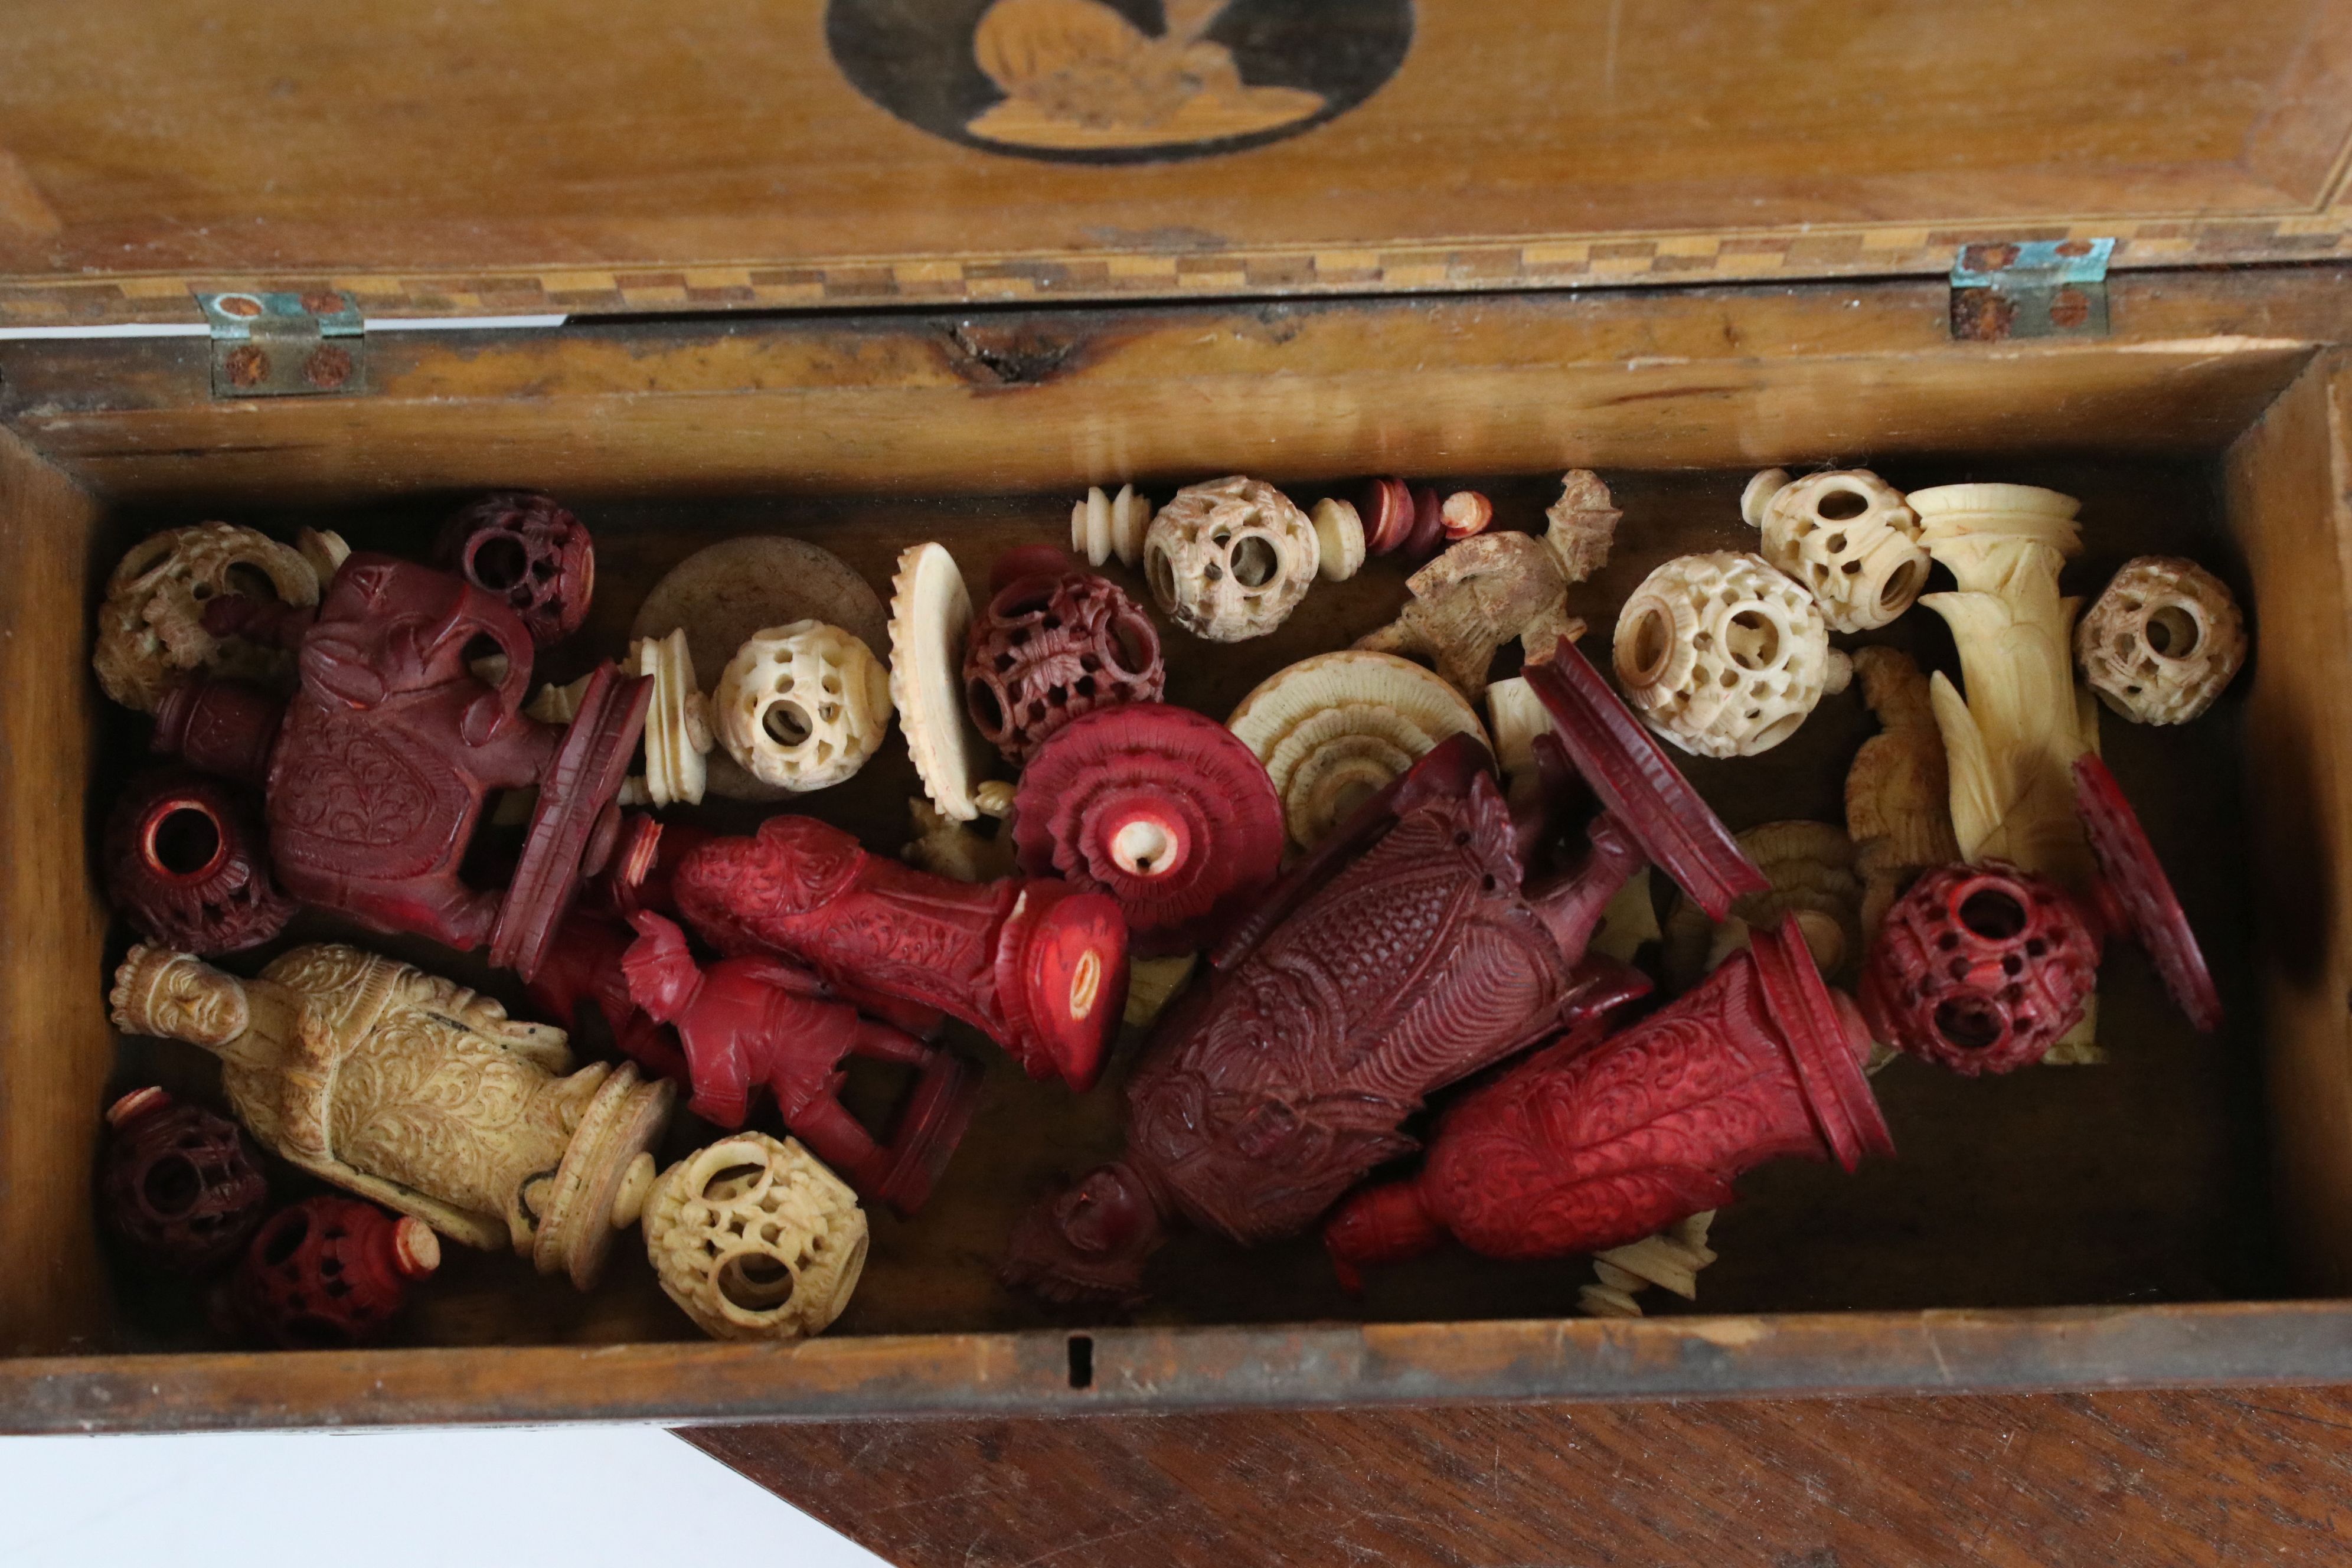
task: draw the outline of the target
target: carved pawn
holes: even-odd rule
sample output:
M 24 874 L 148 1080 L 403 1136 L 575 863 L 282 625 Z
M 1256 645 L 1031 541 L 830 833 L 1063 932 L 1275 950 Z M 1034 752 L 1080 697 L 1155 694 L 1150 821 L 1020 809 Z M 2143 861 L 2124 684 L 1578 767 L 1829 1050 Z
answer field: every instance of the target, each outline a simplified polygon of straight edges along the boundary
M 187 954 L 135 946 L 118 970 L 110 1004 L 119 1029 L 199 1044 L 221 1059 L 224 1095 L 254 1137 L 304 1172 L 425 1222 L 449 1238 L 488 1251 L 509 1246 L 545 1274 L 562 1270 L 583 1289 L 594 1282 L 616 1226 L 633 1222 L 654 1169 L 647 1149 L 660 1134 L 674 1092 L 667 1082 L 641 1083 L 634 1066 L 594 1064 L 575 1071 L 563 1031 L 509 1020 L 499 1003 L 415 967 L 339 944 L 311 944 L 288 951 L 250 982 L 221 972 Z

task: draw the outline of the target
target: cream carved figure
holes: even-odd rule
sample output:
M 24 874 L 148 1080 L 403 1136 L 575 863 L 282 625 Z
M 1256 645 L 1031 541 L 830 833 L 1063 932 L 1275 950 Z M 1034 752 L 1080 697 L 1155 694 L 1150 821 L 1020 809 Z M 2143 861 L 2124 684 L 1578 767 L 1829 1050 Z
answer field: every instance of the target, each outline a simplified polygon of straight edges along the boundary
M 1300 89 L 1247 84 L 1231 50 L 1206 37 L 1231 0 L 1163 0 L 1164 31 L 1147 35 L 1118 9 L 1101 0 L 994 0 L 978 20 L 973 41 L 974 61 L 1005 97 L 968 122 L 967 131 L 977 138 L 1024 146 L 1065 150 L 1128 149 L 1215 141 L 1273 131 L 1311 118 L 1328 105 L 1322 94 Z
M 795 1141 L 744 1131 L 694 1152 L 662 1173 L 645 1198 L 641 1220 L 647 1254 L 665 1293 L 709 1336 L 721 1340 L 790 1342 L 821 1332 L 839 1317 L 858 1283 L 868 1251 L 868 1223 L 853 1190 Z
M 2079 600 L 2060 596 L 2057 581 L 2064 559 L 2080 552 L 2076 500 L 2045 489 L 2007 484 L 1960 484 L 1913 492 L 1907 500 L 1922 520 L 1922 538 L 1936 561 L 1951 571 L 1958 589 L 1920 600 L 1948 622 L 1957 647 L 1966 694 L 1939 671 L 1929 681 L 1931 701 L 1947 755 L 1952 828 L 1960 856 L 1969 862 L 1996 858 L 2051 878 L 2077 895 L 2088 891 L 2097 871 L 2076 809 L 2072 764 L 2086 751 L 2097 751 L 2096 702 L 2073 678 L 2072 634 Z M 2104 1059 L 2095 1044 L 2095 1006 L 2087 1005 L 2081 1022 L 2042 1059 L 2055 1066 Z
M 272 642 L 213 635 L 204 625 L 207 603 L 229 595 L 297 608 L 317 605 L 322 581 L 311 556 L 245 527 L 215 521 L 172 530 L 151 536 L 125 554 L 108 579 L 92 662 L 102 689 L 113 701 L 152 713 L 176 679 L 199 669 L 231 678 L 268 679 L 291 668 L 291 655 Z M 336 537 L 308 531 L 320 564 L 333 558 Z
M 1849 770 L 1844 787 L 1846 827 L 1853 847 L 1855 869 L 1864 881 L 1861 920 L 1865 940 L 1876 931 L 1887 908 L 1920 872 L 1960 859 L 1950 820 L 1950 790 L 1942 738 L 1933 709 L 1928 680 L 1909 655 L 1888 647 L 1856 649 L 1853 661 L 1865 703 L 1881 723 L 1881 731 L 1862 744 Z
M 110 1005 L 119 1029 L 195 1043 L 220 1058 L 224 1095 L 255 1138 L 304 1172 L 425 1223 L 456 1241 L 488 1251 L 509 1247 L 545 1273 L 563 1272 L 583 1290 L 595 1281 L 615 1228 L 634 1222 L 655 1167 L 647 1150 L 662 1131 L 675 1091 L 667 1081 L 640 1082 L 634 1066 L 593 1064 L 575 1071 L 564 1031 L 510 1020 L 499 1002 L 410 965 L 335 943 L 291 949 L 245 981 L 184 953 L 136 946 L 117 970 Z
M 1790 819 L 1759 825 L 1736 836 L 1740 848 L 1771 882 L 1770 889 L 1740 897 L 1728 919 L 1716 923 L 1690 899 L 1679 900 L 1665 926 L 1663 959 L 1666 983 L 1676 993 L 1689 989 L 1737 952 L 1747 949 L 1755 928 L 1776 929 L 1790 915 L 1817 966 L 1831 984 L 1851 985 L 1859 970 L 1865 945 L 1862 919 L 1863 885 L 1855 871 L 1855 848 L 1844 831 L 1830 824 Z
M 735 762 L 760 782 L 798 793 L 829 787 L 854 776 L 881 745 L 894 711 L 889 672 L 857 637 L 845 630 L 809 619 L 760 631 L 742 644 L 721 675 L 712 702 L 719 738 Z
M 1270 484 L 1236 476 L 1181 489 L 1154 518 L 1144 538 L 1144 570 L 1155 601 L 1180 626 L 1209 641 L 1234 642 L 1263 636 L 1277 628 L 1303 599 L 1321 566 L 1318 530 L 1306 513 Z
M 1656 1286 L 1687 1300 L 1696 1300 L 1698 1273 L 1719 1256 L 1706 1244 L 1716 1210 L 1696 1213 L 1661 1232 L 1636 1242 L 1592 1255 L 1596 1280 L 1580 1289 L 1580 1306 L 1588 1316 L 1637 1318 L 1644 1315 L 1636 1295 L 1643 1289 Z
M 2136 722 L 2161 725 L 2185 723 L 2205 712 L 2235 676 L 2244 661 L 2247 645 L 2242 616 L 2228 586 L 2196 563 L 2179 557 L 2142 556 L 2120 568 L 2076 628 L 2075 649 L 2087 682 L 2109 709 Z
M 1846 656 L 1829 647 L 1824 617 L 1804 588 L 1756 554 L 1717 552 L 1677 557 L 1660 564 L 1636 589 L 1622 607 L 1612 640 L 1615 674 L 1628 701 L 1652 729 L 1686 752 L 1718 758 L 1757 755 L 1795 733 L 1825 691 L 1842 689 L 1851 672 Z

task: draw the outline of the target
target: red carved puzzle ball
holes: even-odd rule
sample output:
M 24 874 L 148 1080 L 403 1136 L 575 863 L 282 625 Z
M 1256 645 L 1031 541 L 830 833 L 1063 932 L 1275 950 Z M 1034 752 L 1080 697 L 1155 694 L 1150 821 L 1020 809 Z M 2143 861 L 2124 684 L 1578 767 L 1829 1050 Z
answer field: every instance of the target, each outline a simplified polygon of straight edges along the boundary
M 236 1123 L 199 1106 L 176 1102 L 161 1088 L 146 1088 L 121 1096 L 106 1113 L 110 1134 L 99 1170 L 100 1209 L 109 1227 L 148 1263 L 177 1273 L 205 1274 L 236 1257 L 263 1218 L 268 1190 L 251 1142 Z
M 257 946 L 279 933 L 295 911 L 295 902 L 279 892 L 268 869 L 268 847 L 255 807 L 229 783 L 180 768 L 153 771 L 134 781 L 110 813 L 101 852 L 107 890 L 111 903 L 148 938 L 171 947 L 207 957 Z
M 1226 727 L 1197 712 L 1157 702 L 1135 702 L 1087 714 L 1057 731 L 1033 755 L 1015 799 L 1013 831 L 1024 871 L 1060 875 L 1074 887 L 1108 893 L 1124 910 L 1137 953 L 1162 955 L 1191 951 L 1219 933 L 1265 891 L 1278 870 L 1285 837 L 1280 796 L 1255 754 Z
M 579 630 L 592 606 L 595 556 L 591 533 L 567 508 L 543 493 L 510 492 L 487 496 L 461 509 L 445 524 L 435 552 L 435 562 L 457 573 L 471 584 L 504 601 L 522 621 L 537 647 L 547 647 Z
M 316 1196 L 274 1215 L 252 1238 L 235 1282 L 234 1300 L 246 1321 L 283 1349 L 335 1349 L 366 1344 L 378 1337 L 404 1303 L 411 1282 L 434 1273 L 440 1262 L 440 1240 L 427 1225 L 413 1216 L 396 1217 L 365 1202 L 340 1196 Z
M 1760 931 L 1693 993 L 1597 1045 L 1571 1037 L 1537 1053 L 1447 1110 L 1440 1121 L 1424 1164 L 1413 1177 L 1357 1192 L 1325 1224 L 1324 1239 L 1343 1280 L 1354 1288 L 1359 1268 L 1416 1257 L 1452 1237 L 1479 1254 L 1507 1259 L 1538 1259 L 1598 1251 L 1634 1241 L 1693 1214 L 1728 1204 L 1738 1174 L 1772 1158 L 1836 1159 L 1849 1172 L 1866 1155 L 1892 1156 L 1894 1144 L 1862 1068 L 1870 1037 L 1853 1006 L 1823 984 L 1792 916 L 1777 931 Z
M 1968 1076 L 2008 1072 L 2037 1061 L 2080 1019 L 2094 988 L 2101 946 L 2109 940 L 2128 935 L 2147 952 L 2175 1003 L 2201 1033 L 2219 1029 L 2224 1011 L 2198 943 L 2149 842 L 2109 769 L 2087 752 L 2074 764 L 2078 809 L 2101 873 L 2083 898 L 2074 898 L 2054 882 L 1999 861 L 1931 869 L 1890 907 L 1865 963 L 1860 999 L 1874 1032 L 1892 1046 Z
M 970 629 L 962 669 L 968 709 L 979 731 L 1015 766 L 1022 766 L 1063 726 L 1090 712 L 1129 702 L 1158 701 L 1165 688 L 1165 668 L 1157 628 L 1137 603 L 1108 578 L 1069 563 L 1067 557 L 1048 546 L 1013 551 L 998 565 L 1008 573 Z

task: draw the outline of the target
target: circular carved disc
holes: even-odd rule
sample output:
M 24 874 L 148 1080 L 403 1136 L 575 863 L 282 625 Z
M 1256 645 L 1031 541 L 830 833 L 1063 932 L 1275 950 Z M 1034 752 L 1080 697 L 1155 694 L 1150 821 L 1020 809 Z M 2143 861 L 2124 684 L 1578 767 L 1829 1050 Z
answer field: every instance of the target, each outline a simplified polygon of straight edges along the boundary
M 759 631 L 810 618 L 852 632 L 881 660 L 890 653 L 886 614 L 879 596 L 855 570 L 833 553 L 802 540 L 780 536 L 754 536 L 730 540 L 701 550 L 676 566 L 651 589 L 631 626 L 631 638 L 660 637 L 679 627 L 685 628 L 698 689 L 710 692 L 740 645 Z
M 2107 884 L 2107 891 L 2137 941 L 2149 955 L 2175 1002 L 2200 1032 L 2213 1033 L 2222 1023 L 2223 1008 L 2199 945 L 2166 875 L 2137 816 L 2110 770 L 2098 756 L 2086 752 L 2074 764 L 2078 812 Z

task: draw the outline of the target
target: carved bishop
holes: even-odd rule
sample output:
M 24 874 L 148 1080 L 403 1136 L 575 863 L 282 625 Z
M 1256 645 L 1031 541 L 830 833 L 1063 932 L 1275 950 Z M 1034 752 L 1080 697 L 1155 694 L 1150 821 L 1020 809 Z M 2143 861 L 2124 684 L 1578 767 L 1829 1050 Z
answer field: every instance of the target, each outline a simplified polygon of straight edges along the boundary
M 255 1138 L 305 1172 L 422 1221 L 457 1242 L 490 1251 L 508 1245 L 546 1274 L 562 1270 L 583 1289 L 594 1283 L 615 1228 L 634 1222 L 655 1172 L 648 1148 L 660 1136 L 675 1090 L 666 1082 L 640 1082 L 634 1066 L 593 1064 L 576 1072 L 563 1031 L 509 1019 L 499 1002 L 414 967 L 338 943 L 292 948 L 249 982 L 170 950 L 135 946 L 117 972 L 110 1004 L 118 1028 L 199 1044 L 221 1059 L 225 1097 Z

